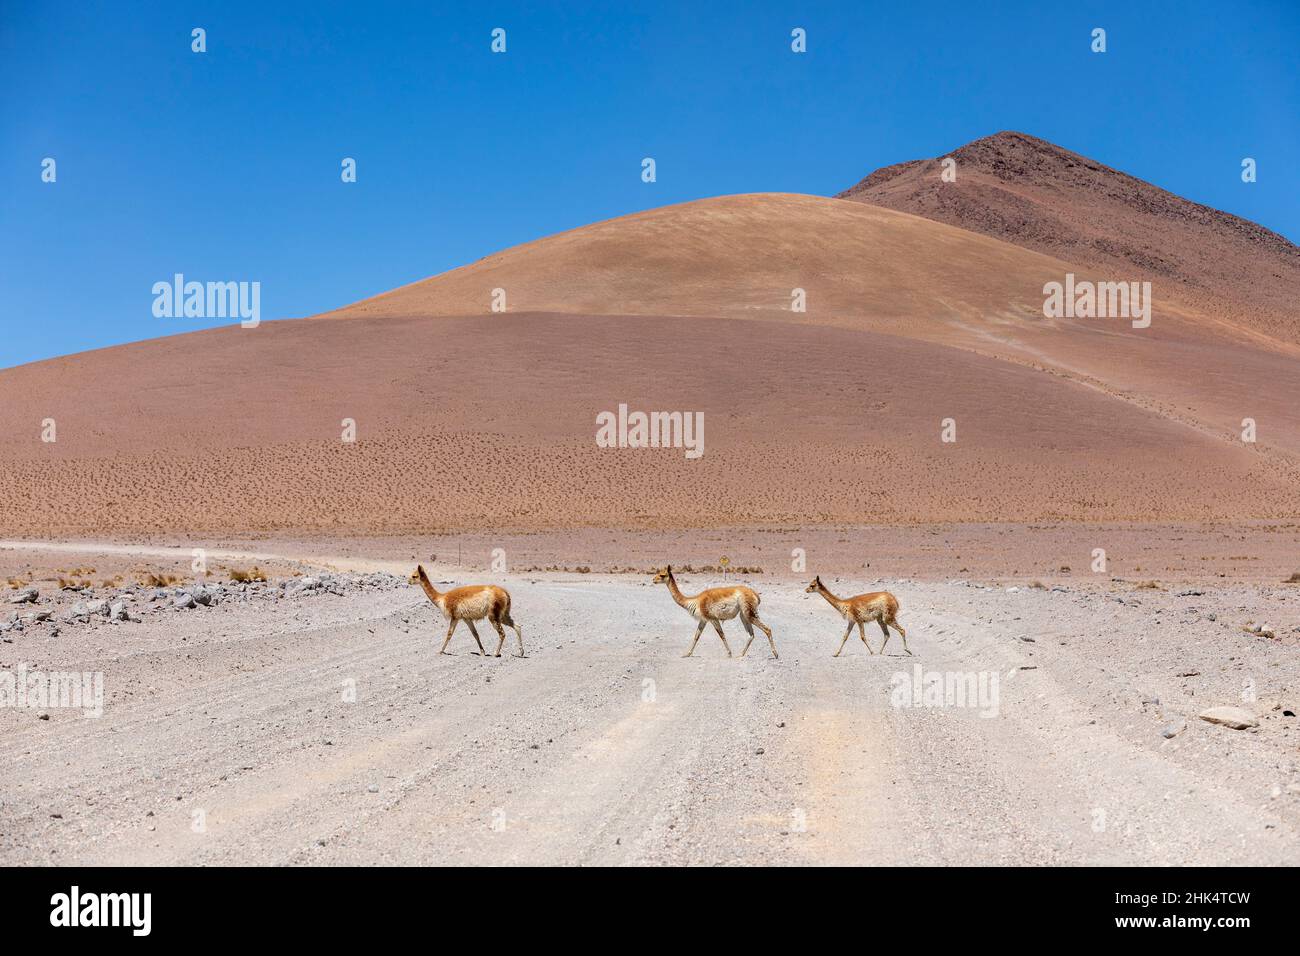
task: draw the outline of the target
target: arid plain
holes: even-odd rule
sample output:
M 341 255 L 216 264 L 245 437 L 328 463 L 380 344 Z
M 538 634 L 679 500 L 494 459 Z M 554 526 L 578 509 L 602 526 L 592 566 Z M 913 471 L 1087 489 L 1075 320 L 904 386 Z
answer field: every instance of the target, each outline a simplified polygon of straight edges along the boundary
M 1300 859 L 1300 699 L 1300 556 L 1300 251 L 1284 238 L 1023 134 L 1003 132 L 956 150 L 958 181 L 942 182 L 938 157 L 879 170 L 835 198 L 788 194 L 726 196 L 642 212 L 538 240 L 321 316 L 170 336 L 0 371 L 0 574 L 36 599 L 6 606 L 0 667 L 103 673 L 104 715 L 92 720 L 65 708 L 0 709 L 7 786 L 0 804 L 2 862 L 778 862 L 1293 863 Z M 783 658 L 726 660 L 715 637 L 682 661 L 694 625 L 648 574 L 673 561 L 689 593 L 721 582 L 724 573 L 758 590 Z M 497 582 L 511 589 L 530 656 L 481 660 L 463 630 L 442 659 L 433 607 L 405 578 L 419 560 L 442 582 Z M 856 640 L 833 660 L 843 622 L 802 585 L 817 573 L 839 594 L 891 589 L 916 656 L 872 655 Z M 596 418 L 619 407 L 703 414 L 704 450 L 599 447 Z M 1151 320 L 1044 317 L 1044 284 L 1077 280 L 1151 282 Z M 915 664 L 924 672 L 998 678 L 996 707 L 900 707 L 890 696 Z M 1200 718 L 1220 706 L 1248 710 L 1255 724 L 1238 730 Z M 76 606 L 99 602 L 126 606 L 126 620 Z M 190 601 L 196 580 L 217 590 L 210 601 Z M 57 442 L 40 441 L 44 420 L 57 421 Z

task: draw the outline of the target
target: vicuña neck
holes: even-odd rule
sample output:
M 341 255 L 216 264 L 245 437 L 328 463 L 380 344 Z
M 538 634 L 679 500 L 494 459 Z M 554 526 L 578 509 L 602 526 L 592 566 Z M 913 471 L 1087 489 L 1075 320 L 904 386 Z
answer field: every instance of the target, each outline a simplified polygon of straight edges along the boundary
M 673 576 L 669 574 L 667 580 L 668 589 L 675 602 L 683 606 L 687 603 L 688 599 L 680 590 Z
M 429 599 L 436 604 L 439 603 L 440 594 L 434 587 L 429 579 L 425 574 L 421 573 L 419 579 L 422 587 Z
M 828 588 L 818 580 L 818 591 L 829 603 L 838 608 L 844 603 L 838 598 L 830 592 Z

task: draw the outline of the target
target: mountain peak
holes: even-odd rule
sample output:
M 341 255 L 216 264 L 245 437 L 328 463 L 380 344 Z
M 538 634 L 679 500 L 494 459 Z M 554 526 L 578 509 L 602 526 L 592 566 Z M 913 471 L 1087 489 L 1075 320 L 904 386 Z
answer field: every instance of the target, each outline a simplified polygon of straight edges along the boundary
M 1114 280 L 1150 279 L 1157 296 L 1175 295 L 1209 314 L 1293 344 L 1300 343 L 1300 321 L 1293 304 L 1300 282 L 1300 249 L 1285 238 L 1253 222 L 1183 198 L 1133 176 L 1029 134 L 1008 129 L 973 141 L 937 158 L 907 161 L 878 169 L 836 197 L 918 215 L 1113 274 Z M 955 160 L 956 181 L 943 181 L 941 159 Z

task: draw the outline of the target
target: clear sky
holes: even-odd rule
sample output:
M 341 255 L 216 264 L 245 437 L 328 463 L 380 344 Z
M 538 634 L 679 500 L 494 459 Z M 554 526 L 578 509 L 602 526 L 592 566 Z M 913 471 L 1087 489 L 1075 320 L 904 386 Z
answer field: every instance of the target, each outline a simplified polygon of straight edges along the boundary
M 260 281 L 263 320 L 309 315 L 452 268 L 518 242 L 649 207 L 720 194 L 763 190 L 833 194 L 880 165 L 941 154 L 999 129 L 1023 130 L 1300 241 L 1300 55 L 1300 2 L 948 3 L 801 2 L 505 3 L 268 2 L 46 3 L 0 0 L 0 366 L 218 324 L 219 320 L 154 318 L 152 284 L 180 272 L 190 279 Z M 1258 162 L 1258 183 L 1242 184 L 1239 163 L 1248 155 Z M 1107 29 L 1107 53 L 1090 52 L 1092 28 Z M 340 182 L 342 158 L 356 158 L 358 182 Z M 641 159 L 655 157 L 658 182 L 641 182 Z M 807 54 L 791 53 L 790 32 L 807 30 Z M 491 53 L 491 30 L 506 29 L 507 53 Z M 207 31 L 207 53 L 190 51 L 195 26 Z M 57 182 L 41 182 L 43 158 L 57 160 Z

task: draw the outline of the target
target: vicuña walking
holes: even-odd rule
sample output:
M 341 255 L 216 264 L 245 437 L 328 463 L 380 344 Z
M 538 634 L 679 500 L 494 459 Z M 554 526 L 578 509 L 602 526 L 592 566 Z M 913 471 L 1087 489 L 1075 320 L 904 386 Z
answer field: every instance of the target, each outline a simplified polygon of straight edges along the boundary
M 436 590 L 422 565 L 417 565 L 416 577 L 429 598 L 449 622 L 449 628 L 439 653 L 444 654 L 458 624 L 464 620 L 478 646 L 482 656 L 487 656 L 473 622 L 486 618 L 499 634 L 499 642 L 494 656 L 500 657 L 506 637 L 502 624 L 512 628 L 516 634 L 521 658 L 525 656 L 521 630 L 511 617 L 511 597 L 505 589 L 494 585 L 474 585 L 460 587 L 441 593 Z
M 682 593 L 675 580 L 670 565 L 654 576 L 654 584 L 666 583 L 673 600 L 699 622 L 690 648 L 683 656 L 691 656 L 706 625 L 712 623 L 729 657 L 733 656 L 720 623 L 738 616 L 749 636 L 740 656 L 744 657 L 755 638 L 754 625 L 765 633 L 770 645 L 773 658 L 779 658 L 771 630 L 758 617 L 759 596 L 753 589 L 741 585 L 708 589 L 689 597 Z
M 882 654 L 890 636 L 890 626 L 902 636 L 905 651 L 908 655 L 912 654 L 907 644 L 906 631 L 897 623 L 896 616 L 900 606 L 898 600 L 889 592 L 872 592 L 842 599 L 831 593 L 818 576 L 806 587 L 806 593 L 819 592 L 840 614 L 848 623 L 840 647 L 833 656 L 839 657 L 856 623 L 860 637 L 870 653 L 874 653 L 865 634 L 865 622 L 876 621 L 885 635 L 881 650 Z

